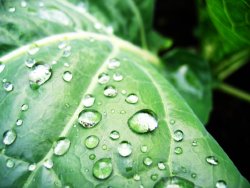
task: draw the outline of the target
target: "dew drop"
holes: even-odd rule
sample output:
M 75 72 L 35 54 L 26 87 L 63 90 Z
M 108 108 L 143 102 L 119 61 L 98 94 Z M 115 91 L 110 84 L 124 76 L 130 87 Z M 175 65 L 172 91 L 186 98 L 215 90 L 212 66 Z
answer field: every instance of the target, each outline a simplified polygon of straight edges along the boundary
M 90 160 L 94 160 L 96 157 L 96 155 L 94 154 L 90 154 L 89 157 Z
M 29 79 L 30 85 L 32 89 L 37 89 L 43 84 L 51 78 L 52 72 L 51 68 L 48 64 L 36 63 L 32 68 L 32 70 L 29 75 Z
M 136 181 L 138 181 L 142 178 L 137 174 L 136 173 L 133 177 L 133 179 Z
M 158 169 L 161 170 L 167 169 L 166 168 L 166 167 L 164 163 L 163 162 L 159 162 L 158 165 Z
M 195 179 L 197 176 L 197 174 L 196 173 L 192 173 L 191 176 L 191 177 Z
M 71 72 L 69 71 L 65 71 L 63 74 L 63 80 L 67 82 L 70 82 L 71 81 L 73 76 Z
M 7 10 L 11 13 L 13 13 L 17 10 L 16 9 L 15 7 L 11 7 Z
M 112 140 L 116 140 L 120 138 L 120 133 L 118 131 L 115 130 L 111 131 L 111 132 L 109 136 Z
M 30 55 L 34 55 L 39 51 L 39 47 L 37 46 L 32 46 L 28 51 L 29 56 Z
M 69 149 L 71 143 L 69 139 L 65 138 L 61 138 L 63 139 L 58 140 L 54 148 L 54 154 L 60 156 L 65 154 Z
M 21 107 L 22 112 L 23 111 L 27 111 L 29 107 L 27 104 L 23 104 Z
M 160 187 L 169 188 L 194 188 L 195 186 L 196 185 L 192 182 L 183 178 L 181 178 L 177 176 L 172 176 L 174 177 L 164 177 L 159 180 L 154 186 L 156 188 L 162 188 Z
M 21 1 L 21 7 L 23 8 L 27 7 L 27 2 L 25 1 Z
M 118 59 L 114 58 L 112 59 L 110 59 L 108 63 L 108 69 L 118 69 L 116 68 L 120 67 L 120 61 Z
M 130 155 L 131 155 L 132 151 L 132 146 L 129 142 L 125 141 L 123 141 L 119 144 L 118 148 L 118 152 L 122 157 L 126 157 Z
M 170 124 L 173 125 L 175 124 L 175 120 L 171 119 L 173 120 L 170 120 Z
M 102 116 L 98 111 L 90 109 L 84 109 L 86 110 L 81 111 L 78 118 L 78 122 L 84 127 L 87 128 L 91 128 L 95 126 L 101 121 L 102 117 Z
M 224 180 L 220 180 L 216 182 L 216 186 L 214 187 L 219 188 L 227 188 L 227 185 L 225 181 Z
M 129 94 L 125 100 L 127 103 L 132 104 L 136 104 L 137 103 L 139 99 L 137 95 L 132 93 L 133 94 Z
M 140 148 L 141 152 L 144 153 L 148 152 L 148 147 L 146 145 L 142 145 Z
M 156 116 L 154 112 L 150 110 L 141 110 L 137 112 L 130 118 L 129 117 L 128 124 L 131 130 L 137 133 L 146 133 L 154 131 L 157 127 L 158 126 L 158 122 Z
M 113 86 L 106 86 L 104 89 L 104 95 L 108 97 L 113 98 L 117 96 L 117 89 Z
M 60 49 L 60 50 L 65 48 L 67 45 L 65 42 L 60 42 L 58 45 L 58 49 Z
M 174 149 L 174 153 L 178 155 L 182 154 L 183 152 L 182 148 L 181 147 L 177 147 Z
M 121 92 L 124 96 L 125 94 L 126 96 L 127 92 L 126 90 L 122 90 Z
M 150 157 L 146 157 L 143 161 L 143 162 L 146 166 L 150 166 L 153 162 L 151 158 Z
M 10 82 L 4 82 L 3 85 L 4 90 L 8 92 L 12 91 L 14 89 L 14 85 Z
M 66 46 L 64 49 L 62 56 L 65 57 L 69 57 L 71 54 L 71 46 Z
M 89 94 L 85 95 L 85 96 L 82 102 L 84 106 L 85 107 L 89 107 L 93 106 L 95 101 L 95 97 L 93 95 Z
M 69 63 L 64 63 L 65 68 L 66 67 L 69 67 L 70 66 Z
M 195 139 L 192 143 L 192 147 L 193 145 L 194 147 L 198 145 L 198 143 Z
M 103 146 L 102 144 L 102 149 L 104 150 L 108 150 L 106 149 L 108 148 L 106 144 L 104 144 Z
M 102 25 L 98 22 L 97 21 L 94 25 L 94 28 L 98 30 L 100 30 L 102 27 Z
M 180 130 L 176 130 L 174 133 L 173 137 L 176 142 L 179 142 L 183 140 L 184 135 L 182 131 Z
M 51 169 L 53 166 L 53 161 L 50 159 L 46 159 L 43 164 L 44 167 L 48 169 Z
M 39 2 L 39 7 L 44 7 L 44 2 Z
M 31 58 L 27 58 L 29 59 L 26 59 L 24 63 L 25 63 L 25 65 L 29 68 L 33 67 L 36 62 L 35 59 Z
M 6 163 L 6 167 L 9 168 L 13 168 L 15 166 L 15 162 L 11 159 L 7 159 Z
M 13 144 L 17 137 L 17 135 L 15 131 L 13 130 L 9 130 L 5 132 L 4 131 L 3 138 L 3 144 L 8 145 L 9 145 Z
M 156 181 L 158 178 L 158 174 L 152 174 L 151 176 L 151 180 Z
M 109 82 L 110 78 L 110 76 L 106 73 L 101 73 L 98 77 L 98 82 L 101 84 L 105 84 Z
M 123 75 L 119 73 L 115 73 L 113 76 L 113 80 L 118 82 L 123 80 Z
M 218 160 L 213 156 L 208 156 L 206 159 L 207 163 L 209 163 L 211 165 L 215 166 L 219 164 Z
M 93 170 L 92 170 L 94 177 L 98 178 L 96 179 L 100 179 L 102 180 L 106 179 L 111 176 L 113 169 L 112 163 L 110 158 L 102 158 L 95 162 L 95 164 L 93 166 Z
M 85 146 L 89 149 L 93 149 L 97 147 L 99 143 L 99 138 L 97 136 L 93 135 L 89 136 L 85 139 Z
M 3 70 L 5 69 L 5 64 L 4 64 L 0 62 L 0 73 L 4 71 Z
M 34 171 L 36 168 L 37 167 L 35 163 L 34 164 L 30 164 L 28 167 L 29 172 L 30 171 Z
M 23 120 L 19 119 L 16 121 L 16 125 L 19 126 L 21 126 L 23 124 Z

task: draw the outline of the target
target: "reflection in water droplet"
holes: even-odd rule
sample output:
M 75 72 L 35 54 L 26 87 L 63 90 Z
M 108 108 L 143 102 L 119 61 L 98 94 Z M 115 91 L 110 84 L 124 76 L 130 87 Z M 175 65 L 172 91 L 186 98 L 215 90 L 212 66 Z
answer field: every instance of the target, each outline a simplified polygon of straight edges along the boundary
M 146 166 L 150 166 L 153 162 L 151 158 L 150 157 L 146 157 L 143 161 L 143 162 Z
M 30 171 L 34 171 L 36 168 L 36 164 L 34 163 L 35 164 L 30 164 L 28 167 L 29 172 Z
M 71 72 L 69 71 L 65 71 L 63 74 L 63 80 L 67 82 L 70 82 L 71 81 L 73 76 Z
M 152 174 L 151 177 L 152 180 L 155 181 L 158 179 L 158 174 Z
M 3 85 L 4 90 L 8 92 L 12 91 L 14 89 L 14 85 L 10 82 L 4 82 Z
M 4 71 L 3 70 L 5 69 L 5 64 L 4 64 L 0 62 L 0 73 Z
M 87 128 L 91 128 L 95 126 L 101 121 L 102 117 L 102 116 L 98 111 L 90 109 L 84 109 L 86 110 L 81 111 L 78 118 L 78 122 L 84 127 Z
M 176 142 L 178 142 L 182 141 L 184 136 L 182 131 L 180 130 L 176 130 L 174 133 L 173 137 Z
M 84 106 L 85 107 L 89 107 L 93 106 L 93 105 L 95 101 L 95 97 L 92 95 L 91 94 L 87 94 L 87 96 L 86 94 L 82 102 Z
M 7 10 L 11 13 L 13 13 L 17 10 L 16 9 L 15 7 L 11 7 Z
M 97 136 L 93 135 L 89 136 L 85 139 L 85 146 L 89 149 L 93 149 L 97 147 L 99 143 L 99 138 Z
M 103 158 L 99 160 L 95 162 L 95 163 L 92 170 L 94 177 L 98 178 L 96 179 L 102 179 L 100 180 L 107 179 L 112 174 L 113 168 L 112 163 L 110 158 Z
M 157 118 L 154 112 L 150 110 L 141 110 L 137 112 L 130 118 L 129 117 L 128 124 L 131 130 L 137 133 L 146 133 L 154 131 L 157 128 L 158 124 Z
M 146 145 L 142 145 L 140 148 L 140 149 L 142 153 L 146 153 L 148 151 L 148 147 Z
M 27 111 L 29 107 L 27 104 L 23 104 L 21 107 L 22 112 L 23 111 Z
M 3 138 L 3 144 L 7 145 L 11 145 L 16 140 L 17 136 L 16 132 L 13 130 L 9 130 L 5 132 L 4 131 Z
M 109 137 L 113 140 L 116 140 L 120 138 L 120 133 L 118 131 L 114 130 L 110 133 Z
M 174 149 L 174 153 L 178 155 L 182 154 L 183 152 L 182 148 L 181 147 L 177 147 Z
M 37 89 L 43 84 L 51 78 L 52 72 L 51 68 L 48 64 L 36 63 L 32 68 L 32 70 L 29 75 L 29 79 L 31 88 L 33 89 Z
M 132 146 L 129 142 L 125 141 L 123 141 L 119 144 L 118 148 L 118 152 L 121 156 L 126 157 L 130 155 L 131 155 L 132 151 Z
M 53 161 L 50 159 L 46 159 L 43 164 L 43 166 L 47 168 L 47 169 L 51 169 L 53 166 Z
M 29 59 L 26 59 L 24 63 L 25 63 L 25 65 L 29 68 L 34 67 L 32 66 L 36 63 L 35 59 L 31 58 L 27 58 Z
M 101 73 L 98 77 L 98 81 L 100 84 L 104 84 L 108 83 L 109 79 L 110 81 L 110 76 L 106 73 Z
M 218 165 L 219 162 L 218 161 L 214 156 L 208 156 L 206 159 L 207 163 L 209 163 L 209 164 L 214 166 Z
M 34 55 L 39 51 L 39 47 L 37 46 L 32 46 L 28 51 L 29 56 L 30 55 Z
M 67 152 L 69 148 L 71 143 L 69 139 L 65 138 L 61 138 L 63 139 L 58 140 L 55 147 L 54 148 L 54 154 L 59 156 L 63 155 Z
M 13 168 L 15 166 L 15 162 L 11 159 L 7 159 L 6 163 L 6 167 L 9 168 Z
M 164 163 L 163 162 L 159 162 L 158 165 L 158 169 L 161 170 L 167 169 L 166 168 L 166 167 Z
M 123 75 L 119 73 L 115 73 L 113 76 L 113 80 L 118 82 L 123 80 Z
M 22 119 L 18 119 L 16 122 L 17 127 L 18 126 L 21 126 L 23 124 L 23 120 Z
M 220 180 L 216 182 L 216 188 L 227 188 L 227 185 L 225 181 L 224 180 Z
M 159 180 L 154 186 L 154 188 L 164 188 L 162 187 L 167 188 L 194 188 L 195 186 L 196 185 L 192 182 L 183 178 L 176 176 L 172 176 L 174 177 L 164 177 Z
M 106 86 L 104 89 L 104 95 L 108 97 L 113 98 L 117 96 L 117 91 L 115 87 L 113 86 Z
M 118 59 L 114 58 L 112 59 L 110 59 L 108 63 L 108 69 L 118 69 L 116 68 L 120 67 L 120 61 Z
M 141 179 L 139 175 L 137 174 L 136 173 L 133 177 L 133 178 L 135 181 L 139 181 Z
M 94 154 L 90 154 L 89 157 L 90 160 L 94 160 L 96 157 L 96 155 Z
M 126 102 L 132 104 L 136 104 L 137 103 L 139 99 L 137 95 L 132 93 L 133 94 L 129 94 L 125 100 Z

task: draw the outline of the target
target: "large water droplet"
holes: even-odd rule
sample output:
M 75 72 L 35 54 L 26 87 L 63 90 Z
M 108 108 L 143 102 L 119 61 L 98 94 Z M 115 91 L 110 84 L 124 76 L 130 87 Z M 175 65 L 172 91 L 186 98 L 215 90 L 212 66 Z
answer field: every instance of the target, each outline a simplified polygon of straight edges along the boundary
M 182 131 L 180 130 L 176 130 L 174 133 L 173 137 L 176 142 L 179 142 L 183 140 L 184 135 Z
M 113 80 L 118 82 L 123 80 L 123 75 L 119 73 L 115 73 L 113 76 Z
M 99 138 L 97 136 L 93 135 L 89 136 L 85 139 L 85 146 L 89 149 L 93 149 L 97 147 L 99 143 Z
M 133 179 L 136 181 L 138 181 L 142 178 L 137 174 L 136 173 L 133 177 Z
M 218 160 L 213 156 L 208 156 L 206 159 L 207 163 L 209 163 L 211 165 L 215 166 L 219 164 Z
M 3 85 L 4 90 L 8 92 L 12 91 L 14 89 L 14 85 L 10 82 L 4 82 Z
M 33 46 L 28 50 L 28 54 L 30 55 L 34 55 L 39 51 L 39 47 L 35 45 Z
M 174 153 L 178 155 L 182 154 L 183 152 L 182 148 L 181 147 L 177 147 L 174 149 Z
M 120 61 L 118 59 L 114 58 L 112 59 L 110 59 L 108 63 L 108 69 L 115 69 L 119 67 L 120 67 Z
M 13 130 L 9 130 L 5 132 L 4 131 L 3 138 L 3 144 L 7 145 L 11 145 L 16 140 L 17 136 L 16 132 Z
M 132 151 L 132 146 L 129 142 L 125 141 L 123 141 L 119 144 L 118 148 L 118 152 L 121 156 L 126 157 L 130 155 L 131 155 Z
M 95 101 L 95 97 L 93 95 L 89 94 L 85 95 L 85 96 L 82 102 L 84 106 L 85 107 L 89 107 L 93 106 Z
M 17 127 L 18 126 L 21 126 L 23 124 L 23 120 L 22 119 L 18 119 L 16 122 Z
M 69 139 L 65 138 L 61 138 L 63 139 L 58 140 L 55 147 L 54 148 L 54 154 L 59 156 L 63 155 L 67 152 L 69 148 L 71 143 Z
M 139 99 L 137 95 L 132 93 L 133 94 L 129 94 L 125 100 L 126 102 L 132 104 L 136 104 L 137 103 Z
M 162 187 L 167 188 L 195 188 L 195 187 L 194 183 L 190 181 L 183 178 L 177 177 L 178 176 L 174 176 L 172 177 L 165 177 L 160 179 L 154 186 L 154 188 L 164 188 Z
M 70 82 L 72 80 L 73 76 L 73 74 L 69 71 L 65 71 L 63 74 L 63 80 L 67 82 Z
M 120 133 L 118 131 L 114 130 L 110 133 L 110 136 L 109 136 L 112 140 L 116 140 L 120 138 Z
M 29 79 L 31 88 L 33 89 L 37 89 L 43 84 L 51 78 L 52 72 L 51 68 L 48 64 L 36 63 L 32 68 L 32 70 L 29 75 Z
M 35 59 L 31 58 L 29 58 L 25 60 L 25 65 L 29 68 L 33 67 L 36 62 Z
M 98 81 L 100 84 L 104 84 L 108 83 L 109 79 L 110 81 L 110 76 L 106 73 L 101 73 L 98 77 Z
M 227 185 L 225 181 L 224 180 L 220 180 L 216 182 L 216 188 L 227 188 Z
M 23 111 L 27 111 L 29 107 L 27 104 L 23 104 L 21 107 L 22 112 Z
M 131 130 L 137 133 L 146 133 L 154 131 L 157 128 L 158 124 L 157 118 L 154 112 L 150 110 L 141 110 L 137 112 L 128 120 L 128 124 Z
M 6 167 L 9 168 L 13 168 L 15 166 L 15 162 L 11 159 L 7 159 L 6 163 Z
M 117 93 L 117 89 L 113 86 L 106 86 L 104 89 L 104 95 L 111 98 L 116 97 L 118 92 Z
M 34 171 L 36 168 L 37 167 L 35 163 L 34 164 L 30 164 L 28 167 L 29 172 L 30 171 Z
M 0 62 L 0 73 L 4 71 L 3 70 L 5 69 L 5 64 L 4 64 Z
M 78 122 L 84 127 L 86 128 L 90 128 L 95 126 L 101 121 L 102 117 L 102 116 L 98 111 L 90 109 L 86 109 L 82 111 L 81 111 L 78 118 Z
M 95 163 L 93 167 L 93 171 L 92 169 L 94 177 L 98 178 L 96 179 L 102 179 L 100 180 L 107 179 L 112 173 L 113 169 L 112 162 L 110 158 L 103 158 L 95 162 Z
M 51 169 L 53 166 L 53 161 L 50 159 L 46 159 L 43 164 L 44 167 L 48 169 Z
M 159 170 L 163 170 L 167 168 L 166 167 L 164 163 L 163 162 L 159 162 L 158 165 Z
M 150 166 L 153 162 L 151 158 L 150 157 L 146 157 L 143 161 L 143 162 L 146 166 Z

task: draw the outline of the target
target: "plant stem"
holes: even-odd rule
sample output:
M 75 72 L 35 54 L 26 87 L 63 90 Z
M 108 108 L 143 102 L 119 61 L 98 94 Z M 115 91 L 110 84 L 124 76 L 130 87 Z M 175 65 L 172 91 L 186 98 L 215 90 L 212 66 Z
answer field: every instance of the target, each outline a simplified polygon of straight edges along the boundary
M 236 97 L 249 103 L 250 103 L 250 94 L 237 88 L 236 88 L 225 83 L 220 83 L 215 87 L 218 89 L 223 92 Z

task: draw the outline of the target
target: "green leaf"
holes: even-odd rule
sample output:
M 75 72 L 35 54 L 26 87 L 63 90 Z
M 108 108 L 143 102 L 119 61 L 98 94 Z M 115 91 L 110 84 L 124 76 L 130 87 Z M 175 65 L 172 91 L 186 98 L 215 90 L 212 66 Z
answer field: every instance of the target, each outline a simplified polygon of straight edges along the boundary
M 171 51 L 164 55 L 163 60 L 165 63 L 164 75 L 175 87 L 190 106 L 194 112 L 204 124 L 207 123 L 212 106 L 212 81 L 209 67 L 208 62 L 204 60 L 200 57 L 188 51 L 180 49 L 176 49 Z
M 149 53 L 138 48 L 123 40 L 110 36 L 88 32 L 62 34 L 51 36 L 22 47 L 0 58 L 1 68 L 0 78 L 3 82 L 0 88 L 0 135 L 4 135 L 0 144 L 0 187 L 87 187 L 138 187 L 142 185 L 146 187 L 161 187 L 166 185 L 196 187 L 214 187 L 219 184 L 225 184 L 229 187 L 249 187 L 248 181 L 243 178 L 228 157 L 205 129 L 184 100 L 161 74 L 155 70 L 151 63 L 158 64 L 158 59 Z M 32 57 L 37 63 L 31 67 L 32 61 L 25 62 Z

